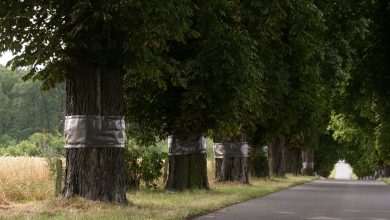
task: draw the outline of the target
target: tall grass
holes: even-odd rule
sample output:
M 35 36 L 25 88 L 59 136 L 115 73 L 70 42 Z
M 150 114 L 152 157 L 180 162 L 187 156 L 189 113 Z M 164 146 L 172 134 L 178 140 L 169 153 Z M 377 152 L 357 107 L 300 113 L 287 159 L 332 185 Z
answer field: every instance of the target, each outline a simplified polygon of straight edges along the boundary
M 21 202 L 41 200 L 47 199 L 54 195 L 54 182 L 48 167 L 47 163 L 44 158 L 32 157 L 0 157 L 0 204 L 6 204 L 10 202 Z

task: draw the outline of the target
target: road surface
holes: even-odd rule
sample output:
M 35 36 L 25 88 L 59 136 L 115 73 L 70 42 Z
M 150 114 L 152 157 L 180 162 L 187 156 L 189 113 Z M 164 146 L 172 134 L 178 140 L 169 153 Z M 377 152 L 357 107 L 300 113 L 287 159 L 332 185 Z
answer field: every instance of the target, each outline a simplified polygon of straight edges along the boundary
M 220 219 L 227 220 L 231 219 L 238 220 L 247 220 L 251 219 L 262 220 L 358 220 L 390 220 L 390 187 L 379 181 L 352 181 L 330 180 L 317 180 L 317 181 L 298 186 L 290 189 L 271 194 L 267 196 L 228 207 L 207 215 L 195 218 L 199 220 L 205 220 Z

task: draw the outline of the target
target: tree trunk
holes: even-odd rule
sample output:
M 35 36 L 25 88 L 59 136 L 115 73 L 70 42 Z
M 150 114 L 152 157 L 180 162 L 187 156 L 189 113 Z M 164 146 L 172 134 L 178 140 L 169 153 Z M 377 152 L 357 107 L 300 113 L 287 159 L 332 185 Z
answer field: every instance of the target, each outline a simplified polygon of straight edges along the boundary
M 314 176 L 314 156 L 313 152 L 309 151 L 305 151 L 303 152 L 302 153 L 302 174 L 305 175 L 310 176 Z
M 276 138 L 268 145 L 269 155 L 270 156 L 269 163 L 270 170 L 272 174 L 283 177 L 285 176 L 285 138 L 282 136 L 280 136 Z
M 296 148 L 292 148 L 294 149 L 287 149 L 285 152 L 285 159 L 286 165 L 285 163 L 286 171 L 287 173 L 291 173 L 295 175 L 299 175 L 301 173 L 302 167 L 302 163 L 301 150 Z
M 165 186 L 165 189 L 170 190 L 200 189 L 210 189 L 209 185 L 207 173 L 207 156 L 205 150 L 201 145 L 203 145 L 203 138 L 198 138 L 195 140 L 189 140 L 183 141 L 179 138 L 173 136 L 171 141 L 177 144 L 168 143 L 170 150 L 169 149 L 168 175 L 168 179 Z M 175 150 L 172 151 L 173 145 L 174 145 Z
M 236 142 L 234 143 L 214 143 L 215 163 L 215 175 L 216 181 L 220 182 L 227 181 L 234 181 L 232 182 L 238 181 L 244 184 L 249 184 L 248 171 L 248 145 L 244 142 Z
M 266 146 L 262 147 L 253 147 L 251 148 L 250 165 L 250 172 L 253 178 L 254 177 L 258 177 L 263 178 L 265 177 L 270 178 L 270 173 L 268 157 L 268 150 Z
M 384 165 L 384 177 L 390 177 L 390 165 Z
M 99 146 L 101 147 L 88 146 L 83 148 L 66 148 L 66 169 L 63 196 L 66 198 L 76 195 L 91 200 L 98 200 L 106 202 L 127 203 L 125 188 L 126 180 L 124 148 Z M 80 65 L 67 76 L 66 83 L 66 115 L 119 116 L 123 116 L 123 72 L 121 67 L 103 67 L 91 64 Z

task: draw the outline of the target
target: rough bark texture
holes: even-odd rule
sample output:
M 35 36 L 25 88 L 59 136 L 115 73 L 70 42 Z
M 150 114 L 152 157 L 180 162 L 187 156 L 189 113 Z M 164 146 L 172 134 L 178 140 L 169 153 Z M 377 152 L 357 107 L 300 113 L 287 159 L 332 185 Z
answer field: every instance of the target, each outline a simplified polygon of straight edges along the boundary
M 313 166 L 314 160 L 314 156 L 313 152 L 308 151 L 304 151 L 303 153 L 302 151 L 302 164 L 303 162 L 302 173 L 303 175 L 312 176 L 314 175 L 314 164 Z
M 280 137 L 275 138 L 272 142 L 268 144 L 269 156 L 269 165 L 271 173 L 278 176 L 285 176 L 285 138 L 282 136 L 278 136 Z
M 255 147 L 251 148 L 251 155 L 249 159 L 250 161 L 250 173 L 252 177 L 258 177 L 263 178 L 265 177 L 270 178 L 270 174 L 269 163 L 268 158 L 264 151 L 262 147 Z
M 177 155 L 173 155 L 169 156 L 169 166 L 168 179 L 166 183 L 165 189 L 170 190 L 200 189 L 210 189 L 207 174 L 207 157 L 206 153 L 192 153 L 194 154 Z
M 384 177 L 390 177 L 390 165 L 384 165 Z
M 292 148 L 294 149 L 287 149 L 285 152 L 285 162 L 286 173 L 293 173 L 291 174 L 297 175 L 301 174 L 302 167 L 302 163 L 301 150 L 296 148 Z
M 216 158 L 215 161 L 215 177 L 216 181 L 220 182 L 225 181 L 231 181 L 235 182 L 236 181 L 244 184 L 248 184 L 249 183 L 248 172 L 248 158 L 246 157 L 242 157 L 238 156 L 236 157 L 232 157 Z
M 66 149 L 66 169 L 63 196 L 66 198 L 76 195 L 91 200 L 98 200 L 106 202 L 127 203 L 125 191 L 126 177 L 124 162 L 125 158 L 123 148 L 92 148 L 72 148 Z M 88 65 L 80 65 L 67 76 L 66 85 L 66 115 L 111 115 L 118 116 L 123 115 L 123 75 L 120 67 L 102 67 L 86 64 Z

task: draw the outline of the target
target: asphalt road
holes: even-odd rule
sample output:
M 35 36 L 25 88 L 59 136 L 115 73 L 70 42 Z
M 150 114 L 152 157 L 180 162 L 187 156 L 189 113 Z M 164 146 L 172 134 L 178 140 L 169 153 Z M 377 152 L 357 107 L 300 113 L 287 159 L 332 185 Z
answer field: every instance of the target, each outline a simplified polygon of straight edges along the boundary
M 214 213 L 196 218 L 200 220 L 222 219 L 225 220 L 233 219 L 244 220 L 254 219 L 259 220 L 358 220 L 390 220 L 390 187 L 379 181 L 351 181 L 329 180 L 319 180 L 286 190 L 271 194 L 267 196 L 224 208 Z

